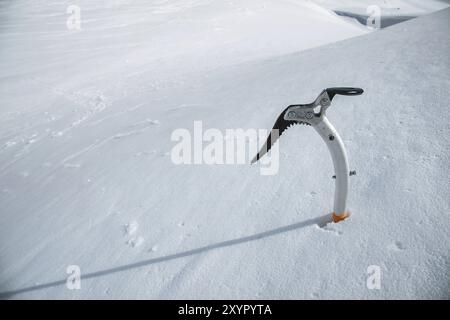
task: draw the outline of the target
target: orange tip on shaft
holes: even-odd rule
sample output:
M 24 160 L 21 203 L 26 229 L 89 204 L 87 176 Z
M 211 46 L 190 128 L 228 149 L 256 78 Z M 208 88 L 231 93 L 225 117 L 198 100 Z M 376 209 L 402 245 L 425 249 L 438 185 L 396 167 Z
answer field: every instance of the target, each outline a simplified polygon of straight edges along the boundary
M 337 223 L 342 221 L 346 219 L 350 216 L 350 212 L 346 211 L 347 212 L 344 212 L 339 215 L 338 215 L 334 212 L 333 211 L 332 218 L 334 223 Z

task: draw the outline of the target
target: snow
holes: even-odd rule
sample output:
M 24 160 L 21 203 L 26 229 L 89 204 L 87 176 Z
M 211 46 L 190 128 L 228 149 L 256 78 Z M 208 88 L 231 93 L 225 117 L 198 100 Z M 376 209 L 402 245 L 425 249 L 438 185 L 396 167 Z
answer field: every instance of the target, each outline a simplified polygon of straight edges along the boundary
M 347 0 L 343 1 L 327 0 L 313 0 L 313 2 L 333 11 L 336 10 L 348 11 L 357 14 L 366 14 L 369 6 L 379 6 L 383 15 L 392 15 L 394 14 L 402 16 L 418 16 L 430 13 L 431 12 L 444 9 L 449 6 L 445 1 L 433 0 L 424 1 L 418 0 Z
M 347 0 L 343 1 L 327 0 L 312 0 L 316 3 L 330 10 L 343 17 L 348 17 L 349 20 L 358 21 L 364 25 L 366 25 L 369 17 L 375 17 L 378 13 L 380 16 L 380 27 L 383 28 L 435 11 L 441 10 L 449 6 L 447 2 L 432 0 L 425 1 L 417 0 Z
M 81 11 L 81 30 L 66 30 L 68 1 L 21 1 L 0 2 L 0 265 L 0 297 L 17 299 L 28 298 L 135 298 L 172 299 L 176 298 L 269 299 L 450 298 L 449 139 L 449 109 L 445 106 L 450 85 L 448 23 L 450 8 L 373 32 L 353 20 L 342 18 L 331 11 L 338 4 L 306 1 L 192 1 L 78 1 Z M 205 128 L 271 128 L 279 112 L 289 104 L 311 102 L 327 86 L 359 86 L 366 91 L 359 97 L 336 97 L 327 114 L 344 139 L 352 171 L 349 204 L 352 216 L 340 224 L 326 224 L 333 204 L 334 181 L 331 160 L 325 145 L 311 127 L 297 126 L 288 130 L 279 141 L 280 163 L 278 175 L 262 176 L 256 165 L 176 165 L 171 162 L 171 133 L 178 128 L 193 130 L 194 120 L 202 120 Z M 431 12 L 443 4 L 403 0 L 405 13 Z M 66 287 L 67 267 L 74 264 L 81 268 L 81 290 L 70 290 Z M 370 290 L 366 285 L 370 265 L 381 269 L 381 289 Z

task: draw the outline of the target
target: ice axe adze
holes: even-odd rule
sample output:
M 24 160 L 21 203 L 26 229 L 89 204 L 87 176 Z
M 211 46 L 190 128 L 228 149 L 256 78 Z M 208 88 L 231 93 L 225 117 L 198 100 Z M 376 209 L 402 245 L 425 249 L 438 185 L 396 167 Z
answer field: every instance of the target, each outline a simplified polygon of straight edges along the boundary
M 327 145 L 332 157 L 335 173 L 335 184 L 334 211 L 332 217 L 334 222 L 338 222 L 346 219 L 349 215 L 346 205 L 349 175 L 356 174 L 353 172 L 349 172 L 348 160 L 343 142 L 336 130 L 326 116 L 326 111 L 335 95 L 359 95 L 363 93 L 363 89 L 359 88 L 339 87 L 324 89 L 313 103 L 307 104 L 290 105 L 282 112 L 276 121 L 273 128 L 266 141 L 259 152 L 252 161 L 253 163 L 259 160 L 263 155 L 269 151 L 271 147 L 287 128 L 294 124 L 303 124 L 312 126 L 320 135 Z

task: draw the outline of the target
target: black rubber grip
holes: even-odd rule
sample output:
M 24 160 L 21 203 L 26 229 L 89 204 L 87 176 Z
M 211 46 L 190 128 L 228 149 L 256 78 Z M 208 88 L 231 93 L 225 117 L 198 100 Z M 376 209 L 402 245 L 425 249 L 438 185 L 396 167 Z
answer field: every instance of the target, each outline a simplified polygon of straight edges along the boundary
M 331 100 L 336 94 L 341 95 L 346 95 L 350 96 L 355 95 L 360 95 L 364 92 L 363 89 L 359 88 L 349 87 L 335 87 L 331 88 L 327 88 L 326 90 Z

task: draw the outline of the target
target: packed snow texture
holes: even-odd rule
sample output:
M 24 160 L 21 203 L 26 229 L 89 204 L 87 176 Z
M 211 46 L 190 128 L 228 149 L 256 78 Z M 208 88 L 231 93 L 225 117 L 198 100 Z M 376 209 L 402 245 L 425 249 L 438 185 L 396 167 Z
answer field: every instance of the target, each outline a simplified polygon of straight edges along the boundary
M 67 8 L 73 1 L 0 1 L 0 297 L 5 298 L 148 298 L 161 299 L 184 298 L 313 299 L 450 298 L 449 112 L 448 95 L 450 84 L 449 8 L 374 32 L 357 22 L 337 15 L 328 7 L 308 1 L 278 0 L 214 1 L 210 0 L 170 1 L 76 1 L 81 9 L 81 30 L 67 30 Z M 325 145 L 311 127 L 297 126 L 288 130 L 279 141 L 280 169 L 276 176 L 261 176 L 258 165 L 174 165 L 171 161 L 171 132 L 179 127 L 192 130 L 193 120 L 202 120 L 205 128 L 271 128 L 281 109 L 290 104 L 311 102 L 323 88 L 335 86 L 361 86 L 366 92 L 358 97 L 336 97 L 327 114 L 345 140 L 351 169 L 358 172 L 350 181 L 349 207 L 353 216 L 340 224 L 324 224 L 332 209 L 334 186 L 332 161 Z M 66 284 L 70 264 L 81 268 L 81 290 L 69 290 Z M 380 289 L 368 289 L 371 265 L 381 268 Z

